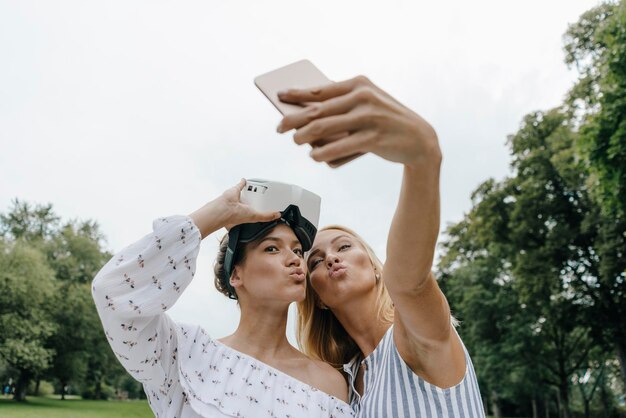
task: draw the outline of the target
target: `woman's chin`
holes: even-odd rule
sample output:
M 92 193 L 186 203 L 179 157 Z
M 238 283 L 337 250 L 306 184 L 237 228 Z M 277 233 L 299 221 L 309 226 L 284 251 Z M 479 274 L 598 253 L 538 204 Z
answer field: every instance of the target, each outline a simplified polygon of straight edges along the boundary
M 283 299 L 290 303 L 293 302 L 301 302 L 305 300 L 306 296 L 306 289 L 304 285 L 296 285 L 294 284 L 286 288 L 281 291 L 283 297 L 278 298 Z
M 295 292 L 294 295 L 294 301 L 297 302 L 301 302 L 305 300 L 306 296 L 306 289 L 303 285 L 302 288 Z
M 303 289 L 299 292 L 297 293 L 296 297 L 295 302 L 303 302 L 306 298 L 306 290 L 303 286 Z

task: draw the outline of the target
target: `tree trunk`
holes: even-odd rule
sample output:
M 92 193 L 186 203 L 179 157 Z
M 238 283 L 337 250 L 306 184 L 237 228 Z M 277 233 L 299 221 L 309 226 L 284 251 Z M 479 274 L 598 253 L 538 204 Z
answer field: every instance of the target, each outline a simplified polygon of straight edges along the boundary
M 41 379 L 42 378 L 38 377 L 36 379 L 36 383 L 34 395 L 37 396 L 39 396 L 40 385 Z
M 531 402 L 533 417 L 534 418 L 539 418 L 538 411 L 538 407 L 536 398 L 533 397 L 532 401 Z
M 545 407 L 545 418 L 550 418 L 550 401 L 549 396 L 546 396 L 545 399 L 544 403 Z
M 626 400 L 626 345 L 620 338 L 616 343 L 616 354 L 620 368 L 622 381 L 622 387 L 624 391 L 623 395 Z
M 559 418 L 563 418 L 562 412 L 562 408 L 561 406 L 562 402 L 561 398 L 561 394 L 559 390 L 557 390 L 557 417 Z
M 496 418 L 502 418 L 502 415 L 501 410 L 499 404 L 499 398 L 497 392 L 496 392 L 492 390 L 490 398 L 491 398 L 491 405 L 493 416 Z
M 102 392 L 101 381 L 102 380 L 98 379 L 95 385 L 94 395 L 94 399 L 99 400 L 103 399 L 102 398 Z
M 571 416 L 569 406 L 569 400 L 568 385 L 566 381 L 560 383 L 559 390 L 559 394 L 560 406 L 562 413 L 562 418 L 570 418 Z
M 603 408 L 603 417 L 606 418 L 610 417 L 613 409 L 613 405 L 611 401 L 613 395 L 607 391 L 606 383 L 603 380 L 600 390 L 600 395 Z
M 21 402 L 26 400 L 26 391 L 28 384 L 30 380 L 30 376 L 26 372 L 22 371 L 15 384 L 15 389 L 14 400 Z
M 492 415 L 489 409 L 490 407 L 488 398 L 486 394 L 487 392 L 486 390 L 482 390 L 481 393 L 482 401 L 486 416 Z
M 65 400 L 66 388 L 66 382 L 62 381 L 61 382 L 61 400 Z

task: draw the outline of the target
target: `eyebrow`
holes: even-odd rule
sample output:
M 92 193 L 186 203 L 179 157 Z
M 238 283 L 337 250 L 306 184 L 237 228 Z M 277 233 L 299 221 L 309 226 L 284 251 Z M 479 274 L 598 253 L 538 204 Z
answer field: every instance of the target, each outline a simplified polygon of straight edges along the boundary
M 332 239 L 330 242 L 332 244 L 336 241 L 342 238 L 350 238 L 348 235 L 344 234 L 342 234 Z M 317 253 L 321 250 L 318 248 L 317 248 L 312 251 L 309 254 L 307 258 L 307 261 Z
M 260 245 L 266 241 L 281 242 L 283 242 L 283 240 L 277 237 L 269 236 L 267 236 L 260 241 L 258 245 Z M 291 242 L 292 245 L 296 244 L 297 245 L 301 245 L 300 241 L 297 239 L 296 239 Z

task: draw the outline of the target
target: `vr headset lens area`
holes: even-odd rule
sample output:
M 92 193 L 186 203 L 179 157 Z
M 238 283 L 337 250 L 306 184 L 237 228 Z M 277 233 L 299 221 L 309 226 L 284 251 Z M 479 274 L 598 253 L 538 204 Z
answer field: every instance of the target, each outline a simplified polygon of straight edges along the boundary
M 241 195 L 241 202 L 251 205 L 254 209 L 265 211 L 279 210 L 282 218 L 269 222 L 263 222 L 237 225 L 229 230 L 229 241 L 224 263 L 224 275 L 221 279 L 229 291 L 229 298 L 237 299 L 234 288 L 230 285 L 230 278 L 238 250 L 241 245 L 251 242 L 265 235 L 278 224 L 283 223 L 291 227 L 303 247 L 303 251 L 308 251 L 311 247 L 317 232 L 317 225 L 321 200 L 319 196 L 297 186 L 288 184 L 263 180 L 249 180 Z M 308 214 L 309 219 L 302 214 Z

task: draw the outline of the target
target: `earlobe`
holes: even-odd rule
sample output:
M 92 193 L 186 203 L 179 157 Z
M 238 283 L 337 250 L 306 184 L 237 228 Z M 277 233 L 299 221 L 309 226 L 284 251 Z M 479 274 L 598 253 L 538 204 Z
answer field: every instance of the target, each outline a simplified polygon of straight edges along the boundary
M 381 278 L 381 274 L 378 269 L 374 264 L 372 261 L 372 265 L 374 273 L 375 281 L 377 285 L 379 283 Z
M 237 267 L 233 270 L 233 271 L 229 280 L 229 283 L 231 287 L 235 288 L 235 289 L 240 287 L 242 283 Z

